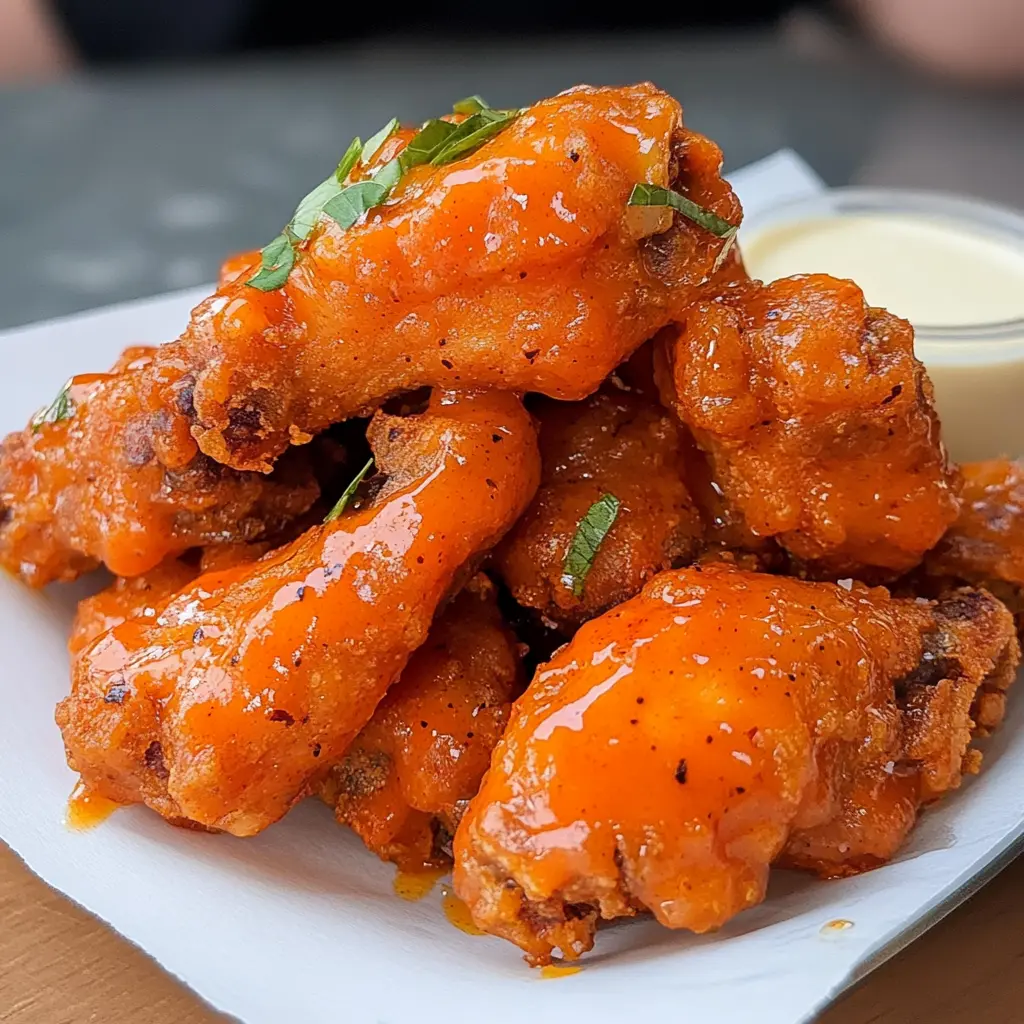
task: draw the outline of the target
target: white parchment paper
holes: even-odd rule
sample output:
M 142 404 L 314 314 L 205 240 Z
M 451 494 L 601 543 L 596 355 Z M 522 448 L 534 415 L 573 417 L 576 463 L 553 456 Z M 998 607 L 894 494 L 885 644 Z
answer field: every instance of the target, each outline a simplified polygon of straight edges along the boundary
M 74 587 L 34 593 L 0 576 L 0 836 L 46 881 L 112 925 L 216 1006 L 252 1024 L 454 1024 L 483 1021 L 493 1024 L 563 1024 L 568 1019 L 615 1023 L 637 1017 L 680 1024 L 795 1024 L 809 1019 L 868 964 L 941 909 L 1024 833 L 1024 709 L 1018 700 L 1003 730 L 988 747 L 984 773 L 927 815 L 896 862 L 854 879 L 826 883 L 778 872 L 767 901 L 711 937 L 672 933 L 646 921 L 627 922 L 602 932 L 581 973 L 547 981 L 525 967 L 513 947 L 499 940 L 466 936 L 444 920 L 436 893 L 415 904 L 392 895 L 392 868 L 375 860 L 315 802 L 308 802 L 258 838 L 242 840 L 175 830 L 141 807 L 122 810 L 92 832 L 72 833 L 63 824 L 66 801 L 75 780 L 65 763 L 52 708 L 68 689 L 65 641 L 73 607 Z M 184 327 L 190 307 L 205 293 L 200 289 L 0 334 L 0 433 L 17 428 L 72 373 L 107 366 L 126 343 L 171 339 Z M 749 211 L 822 188 L 821 183 L 793 153 L 783 152 L 732 176 Z M 854 923 L 843 932 L 824 927 L 837 918 Z

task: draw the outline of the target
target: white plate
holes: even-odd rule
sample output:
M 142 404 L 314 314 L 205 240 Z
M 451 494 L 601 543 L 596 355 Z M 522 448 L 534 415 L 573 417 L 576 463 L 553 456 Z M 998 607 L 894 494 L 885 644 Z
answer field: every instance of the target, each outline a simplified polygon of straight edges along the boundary
M 0 577 L 0 836 L 45 880 L 112 925 L 216 1006 L 250 1023 L 447 1024 L 485 1020 L 492 1024 L 563 1024 L 567 1018 L 603 1024 L 636 1016 L 688 1024 L 729 1024 L 757 1018 L 760 1024 L 793 1024 L 810 1019 L 838 992 L 965 895 L 975 881 L 1006 857 L 1024 831 L 1024 706 L 1016 700 L 1004 729 L 987 748 L 984 774 L 927 815 L 896 862 L 857 878 L 827 883 L 785 872 L 774 877 L 767 903 L 742 915 L 717 935 L 697 938 L 635 920 L 604 931 L 581 973 L 547 981 L 525 967 L 513 947 L 499 940 L 467 936 L 445 921 L 436 892 L 419 903 L 402 902 L 392 894 L 392 869 L 370 857 L 353 837 L 336 826 L 326 808 L 310 801 L 255 840 L 214 837 L 175 830 L 141 808 L 122 810 L 92 832 L 70 833 L 62 822 L 74 777 L 66 767 L 52 709 L 68 688 L 65 644 L 76 587 L 32 593 L 7 577 Z M 126 344 L 170 338 L 179 331 L 200 290 L 0 334 L 0 433 L 16 428 L 74 372 L 104 367 Z M 825 927 L 837 918 L 854 924 L 844 931 Z

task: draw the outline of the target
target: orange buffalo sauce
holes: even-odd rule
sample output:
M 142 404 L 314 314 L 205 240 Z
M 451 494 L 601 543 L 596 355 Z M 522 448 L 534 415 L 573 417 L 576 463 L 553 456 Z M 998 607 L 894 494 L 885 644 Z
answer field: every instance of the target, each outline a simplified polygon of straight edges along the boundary
M 442 905 L 445 916 L 452 925 L 467 934 L 477 936 L 486 934 L 474 922 L 468 907 L 455 893 L 449 885 L 444 885 L 442 889 Z
M 578 973 L 582 970 L 581 966 L 566 964 L 550 964 L 540 968 L 540 979 L 552 979 L 559 978 Z
M 68 801 L 65 821 L 68 827 L 78 832 L 93 828 L 107 819 L 121 805 L 89 790 L 81 780 L 76 785 Z
M 417 870 L 397 870 L 393 880 L 393 889 L 396 895 L 405 901 L 415 902 L 423 899 L 432 891 L 437 881 L 447 873 L 448 868 L 436 868 L 424 867 Z

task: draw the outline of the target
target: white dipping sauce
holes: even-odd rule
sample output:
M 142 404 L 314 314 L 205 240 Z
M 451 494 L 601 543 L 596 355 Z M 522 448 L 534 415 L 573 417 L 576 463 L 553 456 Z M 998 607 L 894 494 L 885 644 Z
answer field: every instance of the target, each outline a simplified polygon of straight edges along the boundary
M 934 384 L 944 439 L 954 460 L 970 461 L 1002 455 L 1024 456 L 1024 239 L 987 234 L 967 224 L 928 215 L 887 210 L 883 212 L 824 212 L 757 227 L 740 237 L 749 274 L 767 281 L 800 273 L 825 273 L 857 282 L 869 302 L 910 320 L 917 330 L 915 347 Z

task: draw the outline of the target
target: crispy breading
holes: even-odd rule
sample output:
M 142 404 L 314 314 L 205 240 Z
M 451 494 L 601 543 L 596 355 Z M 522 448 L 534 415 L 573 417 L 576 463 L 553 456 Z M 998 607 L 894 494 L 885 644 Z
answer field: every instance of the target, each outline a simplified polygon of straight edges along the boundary
M 1018 616 L 1019 623 L 1024 627 L 1024 462 L 1002 459 L 963 464 L 960 468 L 963 479 L 962 506 L 959 517 L 925 559 L 924 572 L 930 577 L 986 587 L 1002 599 Z
M 875 580 L 891 579 L 915 566 L 958 516 L 959 479 L 940 442 L 930 380 L 914 354 L 911 324 L 868 304 L 854 283 L 815 275 L 789 278 L 765 285 L 753 281 L 727 290 L 718 300 L 694 304 L 674 332 L 660 339 L 659 378 L 665 395 L 710 458 L 716 482 L 756 536 L 777 539 L 802 574 L 825 579 L 848 575 Z
M 534 427 L 518 399 L 509 394 L 466 395 L 438 392 L 425 413 L 404 417 L 377 414 L 368 435 L 385 481 L 371 505 L 315 528 L 254 564 L 205 574 L 176 594 L 154 619 L 132 618 L 99 637 L 75 661 L 71 696 L 57 708 L 69 760 L 90 789 L 120 803 L 143 802 L 171 819 L 250 836 L 278 819 L 339 761 L 413 651 L 423 642 L 438 604 L 464 580 L 467 566 L 500 539 L 533 497 L 541 472 Z
M 137 382 L 153 368 L 154 348 L 136 347 L 126 351 L 109 373 L 74 377 L 69 393 L 71 416 L 12 433 L 0 445 L 0 564 L 34 586 L 72 579 L 102 563 L 119 576 L 133 576 L 154 569 L 161 561 L 196 546 L 234 541 L 251 541 L 274 533 L 311 507 L 319 493 L 308 452 L 296 449 L 271 476 L 227 469 L 198 452 L 184 427 L 184 438 L 173 438 L 168 413 L 148 408 L 141 400 Z
M 882 588 L 814 583 L 711 566 L 661 573 L 635 598 L 587 624 L 541 669 L 514 708 L 509 726 L 494 752 L 489 773 L 456 832 L 455 886 L 481 928 L 519 944 L 533 964 L 548 962 L 555 950 L 574 959 L 591 947 L 597 921 L 649 910 L 664 926 L 708 932 L 764 898 L 770 865 L 779 859 L 829 875 L 861 870 L 891 855 L 908 833 L 921 804 L 958 785 L 964 768 L 974 769 L 969 710 L 978 687 L 1015 666 L 1020 656 L 1008 611 L 984 591 L 961 591 L 945 603 L 893 598 Z
M 692 560 L 700 549 L 704 529 L 684 478 L 681 429 L 673 415 L 659 405 L 652 388 L 627 383 L 617 376 L 594 395 L 578 404 L 543 400 L 532 407 L 539 421 L 543 472 L 541 488 L 530 507 L 495 553 L 493 564 L 520 604 L 538 610 L 547 621 L 569 630 L 634 595 L 657 571 Z M 578 597 L 564 569 L 565 560 L 581 522 L 592 505 L 608 493 L 620 502 L 616 520 L 601 543 Z
M 334 808 L 338 821 L 353 828 L 372 851 L 408 870 L 447 863 L 450 841 L 467 802 L 477 791 L 494 746 L 506 726 L 511 700 L 521 691 L 523 682 L 517 640 L 500 617 L 493 584 L 479 574 L 439 616 L 423 645 L 413 655 L 402 674 L 377 707 L 372 718 L 325 781 L 320 796 Z

